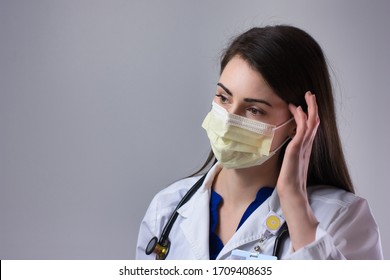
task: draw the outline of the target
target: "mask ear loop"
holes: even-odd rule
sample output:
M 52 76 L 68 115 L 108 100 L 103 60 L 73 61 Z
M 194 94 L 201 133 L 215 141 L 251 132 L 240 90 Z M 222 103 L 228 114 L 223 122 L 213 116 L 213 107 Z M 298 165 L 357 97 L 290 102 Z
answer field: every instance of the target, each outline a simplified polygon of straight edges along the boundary
M 280 125 L 274 128 L 274 130 L 276 130 L 286 125 L 292 121 L 293 119 L 294 121 L 294 117 L 292 117 Z
M 281 145 L 276 148 L 275 150 L 270 152 L 271 153 L 275 153 L 280 149 L 290 140 L 295 136 L 293 136 L 289 135 L 281 144 Z M 293 117 L 289 119 L 280 125 L 274 128 L 274 131 L 285 126 L 291 122 L 291 121 L 295 119 Z
M 293 137 L 289 135 L 281 144 L 281 145 L 276 148 L 275 150 L 270 152 L 271 153 L 275 153 L 285 145 L 289 140 L 293 138 Z M 295 119 L 293 117 L 289 119 L 280 125 L 274 128 L 274 131 L 278 130 L 278 129 L 283 127 L 290 123 L 290 122 Z
M 272 150 L 270 154 L 274 155 L 277 151 L 281 149 L 286 143 L 292 139 L 291 135 L 290 137 L 289 135 L 273 152 Z

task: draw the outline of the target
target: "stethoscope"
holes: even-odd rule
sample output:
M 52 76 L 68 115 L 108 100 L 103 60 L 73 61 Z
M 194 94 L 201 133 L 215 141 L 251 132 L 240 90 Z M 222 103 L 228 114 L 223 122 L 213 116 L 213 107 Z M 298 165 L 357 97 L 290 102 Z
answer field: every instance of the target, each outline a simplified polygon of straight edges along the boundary
M 156 255 L 156 260 L 165 260 L 169 252 L 171 244 L 169 237 L 170 232 L 178 216 L 177 210 L 182 206 L 189 201 L 189 200 L 196 192 L 202 185 L 205 178 L 207 174 L 205 174 L 196 182 L 184 196 L 177 205 L 163 229 L 159 239 L 155 236 L 150 240 L 144 252 L 148 255 L 155 253 Z M 279 258 L 280 254 L 281 246 L 282 242 L 289 234 L 287 223 L 284 223 L 278 231 L 276 235 L 273 251 L 272 255 Z

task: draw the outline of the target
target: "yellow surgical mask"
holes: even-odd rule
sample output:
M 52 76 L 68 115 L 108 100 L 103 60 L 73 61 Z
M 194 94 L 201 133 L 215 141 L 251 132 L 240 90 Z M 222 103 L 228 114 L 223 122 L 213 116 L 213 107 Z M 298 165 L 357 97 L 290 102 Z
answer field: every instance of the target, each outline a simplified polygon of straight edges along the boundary
M 234 169 L 245 168 L 260 165 L 266 161 L 274 155 L 290 138 L 288 138 L 277 148 L 273 151 L 270 151 L 275 131 L 284 126 L 293 120 L 293 117 L 281 125 L 276 127 L 276 126 L 243 117 L 235 114 L 231 114 L 217 103 L 213 102 L 212 109 L 203 121 L 202 126 L 206 131 L 210 141 L 213 152 L 216 158 L 225 168 Z

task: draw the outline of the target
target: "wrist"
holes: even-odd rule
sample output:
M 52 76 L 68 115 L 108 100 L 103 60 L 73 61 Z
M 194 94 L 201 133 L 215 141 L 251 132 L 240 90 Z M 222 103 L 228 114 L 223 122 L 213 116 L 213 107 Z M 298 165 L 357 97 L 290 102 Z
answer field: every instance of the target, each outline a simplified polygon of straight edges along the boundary
M 282 210 L 284 216 L 289 229 L 290 237 L 292 244 L 293 249 L 297 250 L 315 241 L 316 232 L 318 224 L 319 224 L 310 205 L 309 204 L 306 193 L 303 194 L 298 191 L 294 191 L 290 192 L 283 192 L 280 196 L 280 202 Z

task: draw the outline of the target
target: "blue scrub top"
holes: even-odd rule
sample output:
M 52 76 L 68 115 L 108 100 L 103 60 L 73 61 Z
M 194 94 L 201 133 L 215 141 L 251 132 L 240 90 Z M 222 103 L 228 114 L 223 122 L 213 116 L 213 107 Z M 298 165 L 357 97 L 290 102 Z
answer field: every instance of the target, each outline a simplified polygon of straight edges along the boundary
M 210 204 L 210 223 L 209 244 L 209 248 L 210 260 L 215 260 L 218 255 L 224 246 L 220 238 L 215 232 L 217 226 L 219 221 L 218 210 L 223 199 L 219 194 L 212 189 L 211 193 Z M 257 193 L 255 200 L 250 204 L 244 213 L 240 221 L 236 230 L 237 231 L 245 221 L 273 192 L 274 188 L 270 187 L 262 187 Z

